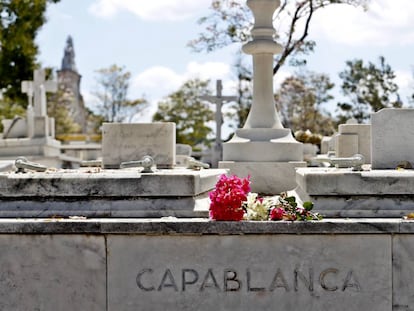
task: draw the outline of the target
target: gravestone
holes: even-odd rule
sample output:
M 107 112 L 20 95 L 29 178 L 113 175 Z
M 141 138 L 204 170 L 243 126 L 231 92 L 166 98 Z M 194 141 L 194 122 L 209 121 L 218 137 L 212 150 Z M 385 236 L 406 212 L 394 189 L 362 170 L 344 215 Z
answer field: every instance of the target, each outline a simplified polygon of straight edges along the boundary
M 20 122 L 8 121 L 4 121 L 10 124 L 8 128 L 6 127 L 3 135 L 3 139 L 0 140 L 0 157 L 4 158 L 13 159 L 19 156 L 26 156 L 51 166 L 59 166 L 60 162 L 59 158 L 60 154 L 60 142 L 55 139 L 54 125 L 54 119 L 47 116 L 47 105 L 46 92 L 55 92 L 57 87 L 56 82 L 52 81 L 46 81 L 43 68 L 34 71 L 34 81 L 22 81 L 22 92 L 28 95 L 28 103 L 26 119 L 16 120 Z
M 190 310 L 204 311 L 212 310 L 377 310 L 391 311 L 392 269 L 390 259 L 391 241 L 380 236 L 361 236 L 357 239 L 352 236 L 341 235 L 333 236 L 292 235 L 192 236 L 181 236 L 175 239 L 169 236 L 150 236 L 138 238 L 134 235 L 113 235 L 108 238 L 108 250 L 110 254 L 108 268 L 108 302 L 109 310 L 119 310 L 120 305 L 126 306 L 121 310 L 169 310 L 173 311 Z M 274 241 L 278 246 L 274 247 Z
M 13 119 L 6 119 L 2 120 L 3 129 L 4 129 L 2 138 L 4 139 L 11 138 L 20 138 L 27 137 L 27 129 L 28 127 L 26 119 L 20 117 L 16 117 Z
M 54 137 L 54 119 L 47 116 L 47 105 L 46 92 L 50 92 L 55 93 L 57 90 L 57 81 L 45 80 L 45 72 L 42 68 L 34 71 L 34 77 L 33 81 L 22 81 L 22 87 L 21 85 L 22 92 L 28 95 L 28 112 L 27 117 L 28 121 L 28 138 L 37 137 Z M 34 103 L 32 107 L 32 102 Z
M 414 134 L 414 127 L 412 121 L 414 117 L 414 109 L 387 108 L 373 114 L 371 118 L 371 149 L 372 165 L 356 171 L 351 168 L 299 168 L 296 173 L 298 188 L 295 190 L 301 201 L 314 201 L 316 210 L 329 217 L 400 217 L 414 212 L 414 171 L 410 169 L 395 169 L 402 163 L 414 163 L 414 147 L 410 142 Z M 367 133 L 368 124 L 361 129 L 360 125 L 350 124 L 351 131 L 361 136 Z M 366 144 L 369 141 L 366 136 Z
M 104 123 L 102 133 L 102 158 L 104 168 L 118 168 L 122 162 L 141 160 L 143 156 L 149 155 L 153 158 L 158 168 L 172 168 L 175 164 L 175 146 L 176 142 L 175 131 L 175 123 L 136 123 L 132 124 L 110 123 Z
M 323 154 L 327 154 L 329 150 L 329 146 L 330 140 L 333 138 L 329 136 L 323 136 L 321 140 L 321 149 L 320 153 Z
M 225 103 L 233 102 L 238 100 L 238 97 L 234 96 L 222 96 L 222 89 L 223 89 L 221 80 L 216 80 L 216 96 L 200 96 L 199 99 L 206 100 L 216 105 L 215 121 L 216 123 L 216 137 L 213 156 L 211 160 L 212 167 L 218 167 L 218 163 L 223 159 L 223 151 L 221 134 L 221 130 L 223 123 L 222 109 L 222 105 Z
M 407 161 L 414 165 L 414 144 L 411 143 L 414 136 L 414 109 L 390 108 L 385 108 L 375 113 L 371 116 L 372 130 L 372 169 L 394 169 L 403 161 Z
M 371 124 L 360 124 L 353 122 L 346 122 L 348 123 L 339 125 L 338 134 L 336 137 L 336 157 L 351 157 L 356 154 L 360 154 L 364 156 L 366 164 L 371 163 Z
M 45 80 L 45 71 L 42 69 L 36 69 L 34 72 L 34 77 L 33 81 L 22 81 L 22 92 L 27 94 L 29 99 L 29 104 L 30 106 L 33 98 L 34 104 L 34 115 L 39 117 L 40 116 L 44 117 L 47 116 L 47 111 L 46 92 L 50 92 L 55 93 L 57 90 L 57 82 L 52 80 Z

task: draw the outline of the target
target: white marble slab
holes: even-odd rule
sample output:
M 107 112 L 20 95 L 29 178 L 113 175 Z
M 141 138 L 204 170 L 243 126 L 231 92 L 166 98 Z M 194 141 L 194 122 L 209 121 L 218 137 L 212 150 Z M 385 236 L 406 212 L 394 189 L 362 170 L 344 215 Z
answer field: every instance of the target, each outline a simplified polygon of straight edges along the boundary
M 199 310 L 305 310 L 309 311 L 332 310 L 363 310 L 390 311 L 392 302 L 391 237 L 384 235 L 364 235 L 357 238 L 347 235 L 317 235 L 299 236 L 295 235 L 225 236 L 153 236 L 109 235 L 107 240 L 108 254 L 108 311 L 145 310 Z
M 393 238 L 393 310 L 398 311 L 413 310 L 414 304 L 414 295 L 412 283 L 414 278 L 414 271 L 413 267 L 414 257 L 414 235 L 395 235 Z
M 368 195 L 372 196 L 385 195 L 403 195 L 412 194 L 414 187 L 414 170 L 379 170 L 353 171 L 349 168 L 298 168 L 296 172 L 296 179 L 298 186 L 311 195 L 329 195 L 333 196 L 344 195 Z
M 372 169 L 395 169 L 401 161 L 408 161 L 414 166 L 414 144 L 411 143 L 414 137 L 414 109 L 390 108 L 385 108 L 371 115 L 372 131 Z
M 120 162 L 141 160 L 143 156 L 148 155 L 152 157 L 159 168 L 172 168 L 175 163 L 175 146 L 176 142 L 175 131 L 175 123 L 168 122 L 166 123 L 135 123 L 131 124 L 111 123 L 103 123 L 102 151 L 102 157 L 104 168 L 119 168 Z
M 0 310 L 58 310 L 62 311 L 85 310 L 106 310 L 106 278 L 105 274 L 106 262 L 104 237 L 73 235 L 0 235 L 0 279 Z

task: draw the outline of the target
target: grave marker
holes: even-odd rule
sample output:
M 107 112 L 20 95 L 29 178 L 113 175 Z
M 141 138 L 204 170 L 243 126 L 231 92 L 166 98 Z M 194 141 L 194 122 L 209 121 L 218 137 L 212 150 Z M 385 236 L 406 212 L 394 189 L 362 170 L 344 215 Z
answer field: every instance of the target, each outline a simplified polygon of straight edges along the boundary
M 34 98 L 34 116 L 40 116 L 44 117 L 47 116 L 46 92 L 56 93 L 57 89 L 57 82 L 52 80 L 45 80 L 45 73 L 44 69 L 38 69 L 34 71 L 34 77 L 33 81 L 22 81 L 21 90 L 28 95 L 29 105 L 30 107 Z
M 218 167 L 218 162 L 222 160 L 222 154 L 223 152 L 222 147 L 221 130 L 223 122 L 222 111 L 222 104 L 226 103 L 239 100 L 237 96 L 222 96 L 222 89 L 223 89 L 221 80 L 216 80 L 216 96 L 212 96 L 208 95 L 199 97 L 200 99 L 208 101 L 216 105 L 215 119 L 216 125 L 216 139 L 214 148 L 214 152 L 212 160 L 212 167 Z
M 136 123 L 132 124 L 110 123 L 103 123 L 102 151 L 103 165 L 106 168 L 119 168 L 121 162 L 140 160 L 144 156 L 148 155 L 153 158 L 158 168 L 172 168 L 175 164 L 175 146 L 176 142 L 175 131 L 175 123 L 168 122 L 164 123 Z
M 405 161 L 409 161 L 413 166 L 414 162 L 414 145 L 411 143 L 414 136 L 414 109 L 390 108 L 385 108 L 371 115 L 372 131 L 371 130 L 372 139 L 372 169 L 395 169 L 400 162 Z

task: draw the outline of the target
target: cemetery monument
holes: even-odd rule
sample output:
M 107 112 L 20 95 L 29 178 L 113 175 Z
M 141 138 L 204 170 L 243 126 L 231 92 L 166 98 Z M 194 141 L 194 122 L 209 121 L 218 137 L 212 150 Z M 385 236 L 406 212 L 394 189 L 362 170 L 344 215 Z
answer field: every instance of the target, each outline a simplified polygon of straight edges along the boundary
M 45 73 L 43 69 L 34 70 L 34 77 L 33 81 L 22 81 L 22 92 L 28 95 L 28 105 L 26 118 L 22 118 L 18 117 L 12 120 L 3 120 L 4 130 L 2 139 L 0 139 L 0 157 L 7 158 L 21 156 L 35 157 L 40 160 L 43 158 L 50 163 L 57 162 L 60 154 L 60 143 L 55 138 L 55 128 L 54 119 L 47 116 L 47 107 L 46 92 L 56 92 L 57 88 L 57 82 L 50 80 L 45 80 Z
M 219 167 L 230 169 L 231 173 L 242 177 L 251 176 L 253 191 L 268 194 L 277 194 L 283 191 L 291 190 L 296 187 L 295 174 L 295 167 L 306 166 L 303 157 L 302 144 L 296 141 L 293 137 L 290 129 L 283 128 L 277 112 L 273 96 L 273 55 L 280 52 L 281 46 L 273 40 L 274 29 L 272 23 L 273 14 L 279 5 L 279 1 L 246 1 L 255 16 L 255 23 L 252 32 L 253 40 L 243 46 L 243 51 L 253 56 L 253 102 L 245 124 L 242 129 L 238 129 L 231 140 L 223 145 L 223 161 L 219 163 Z
M 265 310 L 350 311 L 358 310 L 393 311 L 414 310 L 412 283 L 414 277 L 414 222 L 401 217 L 401 211 L 407 212 L 414 209 L 412 193 L 414 176 L 411 169 L 394 169 L 414 160 L 412 146 L 405 143 L 411 139 L 413 110 L 381 110 L 372 117 L 372 170 L 354 171 L 350 168 L 299 168 L 297 177 L 304 194 L 313 197 L 317 207 L 329 201 L 324 211 L 341 210 L 351 218 L 327 218 L 319 222 L 275 221 L 210 221 L 202 207 L 208 202 L 207 195 L 224 170 L 197 169 L 174 166 L 174 124 L 118 125 L 105 126 L 103 162 L 110 169 L 101 166 L 70 170 L 55 170 L 26 163 L 15 162 L 22 169 L 0 174 L 0 244 L 4 251 L 0 253 L 0 310 L 92 310 L 123 311 L 141 310 L 198 311 Z M 247 50 L 254 54 L 256 101 L 246 124 L 224 150 L 226 162 L 234 162 L 232 169 L 245 168 L 257 173 L 266 168 L 290 167 L 291 160 L 300 162 L 301 148 L 281 125 L 268 97 L 271 90 L 271 56 L 277 47 L 270 39 L 273 30 L 269 28 L 271 15 L 280 3 L 276 0 L 248 0 L 247 4 L 253 9 L 256 20 L 254 39 Z M 291 172 L 277 171 L 280 175 L 290 182 Z M 276 153 L 275 157 L 266 158 L 266 153 Z M 374 201 L 364 207 L 364 199 Z M 252 184 L 262 180 L 258 174 Z M 141 154 L 140 146 L 145 147 L 145 156 Z M 262 177 L 269 182 L 271 173 Z M 264 190 L 274 190 L 270 183 Z M 354 205 L 340 205 L 354 200 Z M 236 159 L 237 150 L 243 154 Z M 160 130 L 165 137 L 156 135 Z

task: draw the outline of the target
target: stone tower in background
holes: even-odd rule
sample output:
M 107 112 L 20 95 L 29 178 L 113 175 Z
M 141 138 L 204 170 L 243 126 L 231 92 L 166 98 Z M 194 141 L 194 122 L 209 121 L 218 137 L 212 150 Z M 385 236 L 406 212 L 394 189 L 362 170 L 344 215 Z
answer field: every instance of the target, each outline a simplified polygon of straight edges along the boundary
M 81 76 L 77 71 L 75 60 L 75 54 L 72 37 L 68 36 L 64 50 L 64 55 L 62 60 L 61 69 L 57 71 L 59 96 L 61 97 L 61 103 L 65 105 L 70 115 L 75 122 L 80 125 L 83 133 L 87 133 L 87 110 L 86 112 L 84 101 L 80 91 L 80 86 Z

